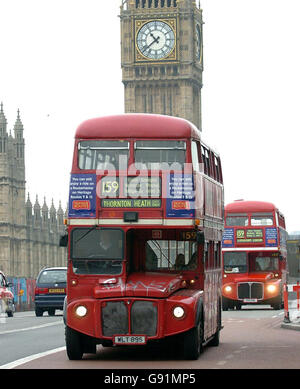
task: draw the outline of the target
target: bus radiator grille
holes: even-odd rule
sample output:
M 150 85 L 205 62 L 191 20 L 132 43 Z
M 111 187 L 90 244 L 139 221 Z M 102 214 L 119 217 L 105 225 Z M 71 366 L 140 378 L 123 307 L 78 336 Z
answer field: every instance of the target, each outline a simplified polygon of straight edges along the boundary
M 131 326 L 132 334 L 144 334 L 148 336 L 152 336 L 156 335 L 157 329 L 157 306 L 153 302 L 149 301 L 135 301 L 132 306 L 131 313 Z
M 251 298 L 262 299 L 263 297 L 263 287 L 262 283 L 252 282 L 248 283 L 239 283 L 238 286 L 238 298 L 240 299 Z
M 102 332 L 103 336 L 109 336 L 125 334 L 155 336 L 157 331 L 157 325 L 158 317 L 157 305 L 150 301 L 134 301 L 132 305 L 128 305 L 123 301 L 118 301 L 114 302 L 106 302 L 104 306 L 102 306 Z M 131 321 L 130 325 L 131 331 L 129 331 L 129 309 L 131 309 L 130 319 Z
M 116 334 L 128 334 L 128 311 L 123 301 L 119 301 L 117 302 L 107 302 L 103 308 L 102 306 L 102 332 L 104 336 L 112 336 Z

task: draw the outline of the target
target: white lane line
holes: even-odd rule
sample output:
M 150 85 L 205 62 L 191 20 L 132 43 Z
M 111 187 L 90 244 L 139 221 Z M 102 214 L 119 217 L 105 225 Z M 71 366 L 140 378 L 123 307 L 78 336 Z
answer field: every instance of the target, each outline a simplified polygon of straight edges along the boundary
M 54 321 L 56 322 L 48 323 L 41 325 L 30 327 L 18 329 L 13 330 L 9 330 L 0 332 L 0 335 L 4 334 L 20 332 L 24 331 L 33 330 L 35 329 L 47 327 L 60 324 L 64 324 L 63 323 L 62 321 Z
M 0 366 L 0 369 L 12 369 L 18 366 L 36 359 L 55 353 L 65 350 L 67 348 L 64 346 L 62 347 L 61 347 L 44 352 L 36 354 L 23 358 L 17 360 L 7 364 Z

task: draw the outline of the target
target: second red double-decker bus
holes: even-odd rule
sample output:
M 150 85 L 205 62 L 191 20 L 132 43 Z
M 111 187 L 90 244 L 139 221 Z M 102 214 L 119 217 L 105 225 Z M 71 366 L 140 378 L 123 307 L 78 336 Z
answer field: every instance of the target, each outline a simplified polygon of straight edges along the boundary
M 244 201 L 240 200 L 229 204 L 225 206 L 225 226 L 222 245 L 223 265 L 223 282 L 222 291 L 223 299 L 222 303 L 224 311 L 233 308 L 240 309 L 243 304 L 269 304 L 275 309 L 280 309 L 283 305 L 283 285 L 286 281 L 287 265 L 287 255 L 285 221 L 284 217 L 272 203 L 259 201 Z
M 175 341 L 184 358 L 197 359 L 205 344 L 218 345 L 221 326 L 221 244 L 223 229 L 223 189 L 221 165 L 219 155 L 202 142 L 199 130 L 191 123 L 183 119 L 160 115 L 126 114 L 88 120 L 80 125 L 76 131 L 74 154 L 70 185 L 69 212 L 67 221 L 68 243 L 68 257 L 67 296 L 64 309 L 67 353 L 70 359 L 80 359 L 85 352 L 96 352 L 96 345 L 108 346 L 141 345 L 166 339 Z

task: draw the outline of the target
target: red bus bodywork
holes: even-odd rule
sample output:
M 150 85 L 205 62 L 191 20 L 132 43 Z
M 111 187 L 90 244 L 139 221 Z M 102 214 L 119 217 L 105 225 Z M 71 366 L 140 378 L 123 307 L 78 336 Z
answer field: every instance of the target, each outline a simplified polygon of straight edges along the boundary
M 283 305 L 283 286 L 286 281 L 287 264 L 286 234 L 284 217 L 279 211 L 274 204 L 260 201 L 247 201 L 239 200 L 225 206 L 225 225 L 222 245 L 223 267 L 223 284 L 222 288 L 223 304 L 223 310 L 230 308 L 240 309 L 243 304 L 269 304 L 275 309 L 280 309 Z
M 95 352 L 96 343 L 105 346 L 140 344 L 180 336 L 184 357 L 190 359 L 197 358 L 204 344 L 217 345 L 221 326 L 221 244 L 223 229 L 223 189 L 220 157 L 201 141 L 200 132 L 194 125 L 183 119 L 160 115 L 140 114 L 125 114 L 87 120 L 78 127 L 76 134 L 70 186 L 69 215 L 67 220 L 68 256 L 67 297 L 64 310 L 67 352 L 70 359 L 80 359 L 84 352 Z M 88 274 L 78 268 L 83 261 L 88 266 L 91 262 L 80 253 L 80 260 L 75 259 L 78 244 L 93 235 L 104 234 L 105 230 L 117 237 L 122 244 L 122 260 L 112 262 L 121 268 L 117 273 L 106 269 L 104 273 Z M 152 141 L 161 143 L 161 153 L 168 148 L 168 141 L 176 141 L 179 149 L 185 150 L 184 173 L 177 179 L 174 172 L 159 168 L 150 170 L 136 167 L 137 148 L 141 147 L 141 155 L 150 151 Z M 127 162 L 113 171 L 112 167 L 96 169 L 90 160 L 101 150 L 109 149 L 107 155 L 115 163 L 112 151 L 118 141 L 119 152 L 126 156 Z M 197 265 L 193 269 L 184 264 L 181 270 L 174 269 L 170 263 L 172 255 L 183 246 L 187 252 L 196 246 Z M 148 179 L 155 192 L 152 198 L 145 197 L 145 192 L 132 198 L 125 191 L 142 187 Z M 167 198 L 170 187 L 175 193 L 179 185 L 194 186 L 194 196 Z M 147 262 L 153 252 L 160 258 L 160 264 L 153 269 Z M 136 179 L 140 180 L 136 187 L 130 189 L 130 184 Z M 195 166 L 195 157 L 198 151 L 198 160 Z M 148 244 L 153 246 L 149 255 Z M 192 153 L 194 157 L 194 167 L 192 163 Z M 94 261 L 97 267 L 101 262 Z M 115 196 L 109 197 L 113 191 Z

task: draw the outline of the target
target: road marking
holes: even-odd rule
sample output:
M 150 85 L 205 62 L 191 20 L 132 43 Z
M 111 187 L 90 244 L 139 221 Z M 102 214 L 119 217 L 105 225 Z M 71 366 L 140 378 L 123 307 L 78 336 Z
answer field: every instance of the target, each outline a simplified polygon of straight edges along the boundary
M 54 349 L 48 351 L 36 354 L 23 358 L 17 360 L 13 362 L 0 366 L 0 369 L 12 369 L 18 366 L 36 359 L 55 353 L 65 350 L 66 348 L 65 346 Z
M 0 332 L 0 335 L 4 334 L 20 332 L 25 331 L 41 328 L 47 327 L 60 324 L 64 324 L 63 323 L 62 321 L 54 321 L 56 322 L 48 323 L 41 325 L 30 327 L 20 329 L 10 330 Z

